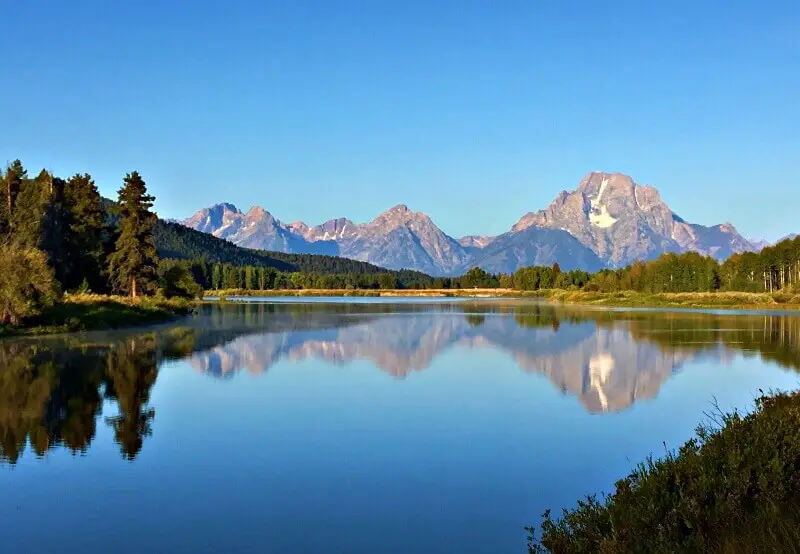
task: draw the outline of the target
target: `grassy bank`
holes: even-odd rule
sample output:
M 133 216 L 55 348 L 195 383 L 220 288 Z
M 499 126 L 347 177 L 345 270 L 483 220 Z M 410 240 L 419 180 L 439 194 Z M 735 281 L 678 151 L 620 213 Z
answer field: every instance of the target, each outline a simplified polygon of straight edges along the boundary
M 630 291 L 618 292 L 595 292 L 549 289 L 522 293 L 521 296 L 540 298 L 555 302 L 569 304 L 628 307 L 708 308 L 751 309 L 800 309 L 800 294 L 779 294 L 728 292 L 688 293 L 667 293 L 653 294 Z
M 533 553 L 711 552 L 716 553 L 760 552 L 800 552 L 800 392 L 761 397 L 757 400 L 755 410 L 747 415 L 719 415 L 713 427 L 698 427 L 697 436 L 674 453 L 661 460 L 648 460 L 627 477 L 617 482 L 615 492 L 600 502 L 594 496 L 578 503 L 578 508 L 564 511 L 560 519 L 554 520 L 546 513 L 539 533 L 533 530 L 529 550 Z
M 0 327 L 0 336 L 37 335 L 81 331 L 114 329 L 160 323 L 191 313 L 193 304 L 188 300 L 144 297 L 133 300 L 127 297 L 82 294 L 68 295 L 39 315 L 25 319 L 21 325 L 14 327 Z
M 800 294 L 779 294 L 728 292 L 688 293 L 669 293 L 653 294 L 630 291 L 618 292 L 592 292 L 576 290 L 546 289 L 535 291 L 521 291 L 503 288 L 483 288 L 479 289 L 392 289 L 388 290 L 370 289 L 310 289 L 288 290 L 256 290 L 234 289 L 211 291 L 206 291 L 206 296 L 313 297 L 468 297 L 536 298 L 553 302 L 567 304 L 624 307 L 714 308 L 743 309 L 800 309 Z
M 206 296 L 221 297 L 241 296 L 256 297 L 481 297 L 518 296 L 518 293 L 509 289 L 289 289 L 267 290 L 227 289 L 225 290 L 209 290 L 205 292 Z

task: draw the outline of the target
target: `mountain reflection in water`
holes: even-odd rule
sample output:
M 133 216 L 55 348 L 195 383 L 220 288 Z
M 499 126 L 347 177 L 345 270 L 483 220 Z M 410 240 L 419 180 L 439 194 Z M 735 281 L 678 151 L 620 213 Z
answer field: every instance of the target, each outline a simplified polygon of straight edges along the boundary
M 726 315 L 698 313 L 586 311 L 531 304 L 468 302 L 448 304 L 323 304 L 259 303 L 203 305 L 200 314 L 186 323 L 143 331 L 66 336 L 52 339 L 0 340 L 0 460 L 15 464 L 28 443 L 38 457 L 59 446 L 76 453 L 87 452 L 100 424 L 109 425 L 123 458 L 134 459 L 153 430 L 157 411 L 150 403 L 151 390 L 165 361 L 187 359 L 194 368 L 211 376 L 231 378 L 241 371 L 263 376 L 279 361 L 314 358 L 338 365 L 362 359 L 399 380 L 428 368 L 437 356 L 452 348 L 495 349 L 509 354 L 523 372 L 546 376 L 560 391 L 577 398 L 589 413 L 623 411 L 639 400 L 655 398 L 663 384 L 686 363 L 706 359 L 727 362 L 738 353 L 757 354 L 786 368 L 800 369 L 800 318 L 784 315 Z M 112 406 L 117 415 L 101 417 Z

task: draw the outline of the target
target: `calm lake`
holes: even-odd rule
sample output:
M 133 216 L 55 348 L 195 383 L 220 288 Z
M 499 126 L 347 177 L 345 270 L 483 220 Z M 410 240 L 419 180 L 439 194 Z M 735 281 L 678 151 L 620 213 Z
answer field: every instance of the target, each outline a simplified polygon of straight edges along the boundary
M 203 305 L 198 316 L 154 329 L 0 341 L 0 551 L 26 553 L 367 552 L 411 553 L 444 552 L 507 553 L 527 551 L 525 526 L 537 524 L 544 509 L 570 506 L 588 493 L 607 492 L 643 458 L 681 445 L 718 405 L 722 410 L 749 409 L 759 391 L 800 387 L 800 317 L 790 315 L 569 309 L 501 300 L 426 302 L 322 299 L 311 302 L 272 300 Z

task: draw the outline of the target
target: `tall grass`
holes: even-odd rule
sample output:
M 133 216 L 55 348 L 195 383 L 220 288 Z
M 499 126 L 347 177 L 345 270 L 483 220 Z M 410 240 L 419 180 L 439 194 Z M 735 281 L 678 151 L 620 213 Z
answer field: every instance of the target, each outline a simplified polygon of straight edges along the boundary
M 758 398 L 754 411 L 746 415 L 735 413 L 719 416 L 715 424 L 699 427 L 696 436 L 677 451 L 661 459 L 649 459 L 616 484 L 615 492 L 601 501 L 593 495 L 571 510 L 564 510 L 559 520 L 552 518 L 549 512 L 544 515 L 539 540 L 531 528 L 530 553 L 543 553 L 712 552 L 797 552 L 800 544 L 800 393 L 778 394 Z
M 190 313 L 193 308 L 193 302 L 182 299 L 167 299 L 156 297 L 141 297 L 134 299 L 129 297 L 88 294 L 65 294 L 62 300 L 43 310 L 39 315 L 24 319 L 21 325 L 12 327 L 0 327 L 0 335 L 24 335 L 47 334 L 80 331 L 113 329 L 159 323 Z
M 726 308 L 777 309 L 800 308 L 800 294 L 727 292 L 661 293 L 655 294 L 632 291 L 606 292 L 573 291 L 553 289 L 526 292 L 525 297 L 536 297 L 562 303 L 630 307 L 666 307 L 689 308 Z

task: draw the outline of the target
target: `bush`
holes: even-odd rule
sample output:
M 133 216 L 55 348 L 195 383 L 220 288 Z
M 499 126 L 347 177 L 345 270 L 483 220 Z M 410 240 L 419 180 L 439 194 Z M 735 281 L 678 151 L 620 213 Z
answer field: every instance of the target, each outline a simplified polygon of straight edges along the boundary
M 159 291 L 165 298 L 198 298 L 203 296 L 203 289 L 195 280 L 190 268 L 183 262 L 168 260 L 164 260 L 160 262 L 158 270 L 158 279 Z
M 0 245 L 0 308 L 0 324 L 19 325 L 22 319 L 37 315 L 45 308 L 53 305 L 59 294 L 59 288 L 52 269 L 48 264 L 47 255 L 38 249 Z
M 696 438 L 689 441 L 676 453 L 659 460 L 648 460 L 627 477 L 617 482 L 615 491 L 602 502 L 593 497 L 579 503 L 577 508 L 565 511 L 557 522 L 547 512 L 541 525 L 541 542 L 536 542 L 531 529 L 530 552 L 574 553 L 591 552 L 711 552 L 794 551 L 786 548 L 800 544 L 800 393 L 758 398 L 755 412 L 745 416 L 734 414 L 723 416 L 717 429 L 698 428 Z

